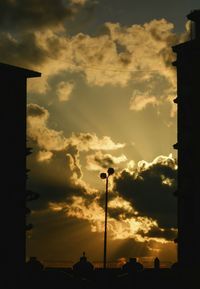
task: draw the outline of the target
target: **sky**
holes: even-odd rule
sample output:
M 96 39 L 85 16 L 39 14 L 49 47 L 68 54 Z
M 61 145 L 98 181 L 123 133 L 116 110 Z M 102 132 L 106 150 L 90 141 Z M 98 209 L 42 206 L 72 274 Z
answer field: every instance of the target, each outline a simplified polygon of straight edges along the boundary
M 173 194 L 176 189 L 177 161 L 173 145 L 177 139 L 176 120 L 176 105 L 172 102 L 176 95 L 176 70 L 171 64 L 176 58 L 170 47 L 188 40 L 190 24 L 185 16 L 192 10 L 199 8 L 197 0 L 179 1 L 85 0 L 43 0 L 0 0 L 0 61 L 38 71 L 42 73 L 42 77 L 28 80 L 27 115 L 27 130 L 28 146 L 33 148 L 33 153 L 27 158 L 27 166 L 30 170 L 27 188 L 38 193 L 40 198 L 27 204 L 32 210 L 26 221 L 34 224 L 34 228 L 27 233 L 27 257 L 35 256 L 42 261 L 77 261 L 84 250 L 90 261 L 103 261 L 104 202 L 105 194 L 105 182 L 99 176 L 101 172 L 107 172 L 108 167 L 113 167 L 115 171 L 114 175 L 109 177 L 108 228 L 108 260 L 115 261 L 134 257 L 153 258 L 157 256 L 163 261 L 176 262 L 176 245 L 174 241 L 177 234 L 176 207 L 176 199 Z

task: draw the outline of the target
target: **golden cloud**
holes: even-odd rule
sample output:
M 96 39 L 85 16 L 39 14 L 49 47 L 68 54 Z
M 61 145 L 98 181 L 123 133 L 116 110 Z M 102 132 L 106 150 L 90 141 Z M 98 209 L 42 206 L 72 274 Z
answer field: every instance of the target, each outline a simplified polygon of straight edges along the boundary
M 64 101 L 68 101 L 72 92 L 74 88 L 74 82 L 69 82 L 61 81 L 57 86 L 56 92 L 57 94 L 58 99 L 62 102 Z
M 71 0 L 69 1 L 73 4 L 81 5 L 85 5 L 88 0 Z
M 35 141 L 40 148 L 47 151 L 59 151 L 67 149 L 70 146 L 76 146 L 79 151 L 100 150 L 116 150 L 125 146 L 125 144 L 119 143 L 114 143 L 109 136 L 104 136 L 100 138 L 94 133 L 81 133 L 77 134 L 73 133 L 70 137 L 65 137 L 63 131 L 57 131 L 48 127 L 48 123 L 49 113 L 47 109 L 36 104 L 29 104 L 27 110 L 28 110 L 27 125 L 27 131 L 28 137 Z
M 45 51 L 48 57 L 39 69 L 43 71 L 45 77 L 43 87 L 47 87 L 48 77 L 59 73 L 63 71 L 69 71 L 78 73 L 83 72 L 86 80 L 89 85 L 103 86 L 106 85 L 114 85 L 127 86 L 132 79 L 136 88 L 133 93 L 130 103 L 130 109 L 137 110 L 143 109 L 149 104 L 159 105 L 167 101 L 171 103 L 176 94 L 176 72 L 171 63 L 176 58 L 172 51 L 171 46 L 176 44 L 182 40 L 183 36 L 178 37 L 172 32 L 173 28 L 173 24 L 168 22 L 164 19 L 159 20 L 153 20 L 143 25 L 133 25 L 129 27 L 124 27 L 117 23 L 106 23 L 107 33 L 94 37 L 81 33 L 71 37 L 65 36 L 55 31 L 47 31 L 44 33 L 37 32 L 35 35 L 38 45 Z M 138 90 L 137 86 L 142 83 L 145 88 L 143 92 Z M 174 109 L 170 114 L 174 116 Z M 154 92 L 159 90 L 159 94 Z
M 45 25 L 42 30 L 29 30 L 21 36 L 3 32 L 0 47 L 1 54 L 4 60 L 17 65 L 23 65 L 42 72 L 43 77 L 36 82 L 29 80 L 29 90 L 34 92 L 45 93 L 50 89 L 50 78 L 64 72 L 82 73 L 85 77 L 86 82 L 92 86 L 100 86 L 109 85 L 126 87 L 132 81 L 135 87 L 130 103 L 130 109 L 140 110 L 145 108 L 149 103 L 159 105 L 165 103 L 171 103 L 176 94 L 176 73 L 175 68 L 170 64 L 175 60 L 175 56 L 172 51 L 171 46 L 177 44 L 186 39 L 188 31 L 179 36 L 173 33 L 173 24 L 164 19 L 150 21 L 142 25 L 133 25 L 126 28 L 118 23 L 105 23 L 106 31 L 100 35 L 96 36 L 91 36 L 83 33 L 79 33 L 73 36 L 67 35 L 67 28 L 62 25 L 57 25 L 53 26 L 49 30 Z M 62 92 L 65 90 L 65 94 L 60 92 L 60 99 L 65 101 L 73 88 L 67 84 L 62 83 Z M 73 3 L 86 4 L 85 0 L 74 0 Z M 175 116 L 174 104 L 171 112 L 171 116 Z M 141 84 L 145 88 L 140 92 Z
M 151 231 L 151 229 L 155 228 L 159 229 L 158 225 L 156 221 L 150 218 L 142 216 L 138 216 L 138 212 L 134 211 L 133 207 L 131 207 L 130 203 L 126 201 L 119 197 L 115 198 L 109 204 L 109 208 L 115 208 L 119 207 L 122 208 L 129 213 L 133 213 L 133 216 L 129 218 L 123 218 L 116 219 L 108 216 L 108 230 L 110 237 L 114 240 L 128 239 L 131 238 L 139 242 L 144 242 L 152 240 L 163 243 L 163 242 L 167 243 L 166 239 L 159 237 L 149 237 L 144 235 Z M 91 228 L 92 232 L 104 232 L 104 220 L 105 216 L 104 209 L 100 206 L 95 198 L 89 203 L 83 197 L 77 196 L 79 197 L 73 196 L 69 205 L 67 202 L 61 202 L 57 203 L 49 202 L 49 210 L 56 212 L 61 211 L 65 213 L 67 217 L 74 217 L 80 219 L 89 221 Z
M 161 155 L 156 157 L 152 162 L 148 162 L 144 160 L 139 161 L 138 164 L 138 169 L 139 171 L 143 171 L 148 169 L 154 165 L 159 164 L 165 166 L 167 166 L 175 170 L 178 168 L 176 159 L 174 158 L 173 157 L 172 153 L 171 153 L 167 156 Z
M 37 47 L 39 59 L 41 64 L 34 62 L 38 68 L 42 69 L 44 74 L 55 74 L 62 70 L 83 71 L 89 84 L 102 86 L 106 84 L 121 85 L 126 85 L 131 78 L 133 73 L 138 70 L 142 72 L 143 79 L 150 79 L 152 71 L 156 71 L 160 74 L 168 78 L 170 82 L 174 82 L 174 75 L 172 75 L 172 70 L 171 61 L 175 58 L 170 47 L 181 40 L 172 32 L 173 28 L 173 24 L 163 19 L 160 20 L 153 20 L 143 25 L 133 25 L 125 28 L 118 23 L 106 23 L 107 33 L 97 36 L 91 36 L 81 33 L 71 37 L 66 35 L 64 26 L 33 32 L 34 42 L 34 47 Z M 13 40 L 11 44 L 18 43 L 19 45 L 21 40 L 10 35 Z
M 103 136 L 100 140 L 95 133 L 80 133 L 78 134 L 72 133 L 72 135 L 70 138 L 70 143 L 73 145 L 78 146 L 76 147 L 80 150 L 79 151 L 99 150 L 116 150 L 125 147 L 125 143 L 114 143 L 110 137 L 108 136 Z
M 47 122 L 49 117 L 49 113 L 46 109 L 35 104 L 29 104 L 28 107 L 27 128 L 27 133 L 28 137 L 37 142 L 38 146 L 42 149 L 45 149 L 46 151 L 57 150 L 61 150 L 65 149 L 68 143 L 62 131 L 58 131 L 51 129 L 50 130 L 47 126 Z M 37 111 L 40 109 L 42 111 L 42 115 L 37 115 Z
M 98 151 L 94 154 L 88 155 L 86 157 L 87 167 L 85 167 L 89 170 L 96 171 L 102 170 L 102 168 L 107 168 L 114 165 L 116 170 L 116 165 L 118 165 L 123 162 L 127 161 L 127 157 L 123 154 L 117 157 L 110 154 L 104 154 L 100 151 Z
M 51 151 L 47 151 L 41 150 L 43 151 L 39 151 L 37 155 L 37 159 L 39 162 L 48 161 L 52 158 L 53 154 Z
M 135 90 L 130 100 L 130 109 L 132 110 L 139 111 L 145 109 L 147 105 L 151 105 L 149 104 L 156 106 L 154 105 L 159 105 L 159 103 L 158 99 L 154 96 L 149 95 L 147 92 L 143 93 L 139 92 L 136 90 Z

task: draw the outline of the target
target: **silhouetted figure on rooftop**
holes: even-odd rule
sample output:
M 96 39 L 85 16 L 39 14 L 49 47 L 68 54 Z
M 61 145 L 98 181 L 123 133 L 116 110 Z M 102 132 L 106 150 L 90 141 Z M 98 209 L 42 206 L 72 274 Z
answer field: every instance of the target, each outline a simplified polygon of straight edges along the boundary
M 128 273 L 139 272 L 141 272 L 143 269 L 143 265 L 141 263 L 137 262 L 137 259 L 135 258 L 130 258 L 128 262 L 122 266 L 122 269 Z
M 155 270 L 159 270 L 160 268 L 160 261 L 158 257 L 157 256 L 154 260 L 154 268 Z

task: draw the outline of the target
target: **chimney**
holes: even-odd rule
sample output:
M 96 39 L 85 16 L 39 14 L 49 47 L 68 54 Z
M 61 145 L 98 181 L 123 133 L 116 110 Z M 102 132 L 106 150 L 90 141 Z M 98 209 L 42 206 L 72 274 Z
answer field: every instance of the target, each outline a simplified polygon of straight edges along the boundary
M 191 13 L 187 15 L 187 18 L 192 21 L 191 29 L 192 31 L 191 30 L 191 35 L 193 40 L 200 40 L 200 10 L 194 10 L 192 11 L 191 12 Z

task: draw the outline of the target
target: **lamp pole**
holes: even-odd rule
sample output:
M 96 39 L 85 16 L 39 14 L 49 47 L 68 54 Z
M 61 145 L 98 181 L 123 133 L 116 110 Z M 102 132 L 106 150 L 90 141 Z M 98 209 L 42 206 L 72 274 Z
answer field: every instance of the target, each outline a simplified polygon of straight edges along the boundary
M 107 252 L 107 220 L 108 204 L 108 179 L 110 175 L 114 174 L 114 170 L 113 168 L 109 168 L 106 175 L 106 173 L 101 173 L 100 175 L 101 179 L 106 179 L 106 183 L 105 200 L 105 215 L 104 232 L 104 255 L 103 264 L 103 268 L 106 269 Z
M 108 203 L 108 175 L 106 178 L 106 185 L 105 200 L 105 217 L 104 232 L 104 259 L 103 268 L 106 269 L 106 265 L 107 249 L 107 219 Z

